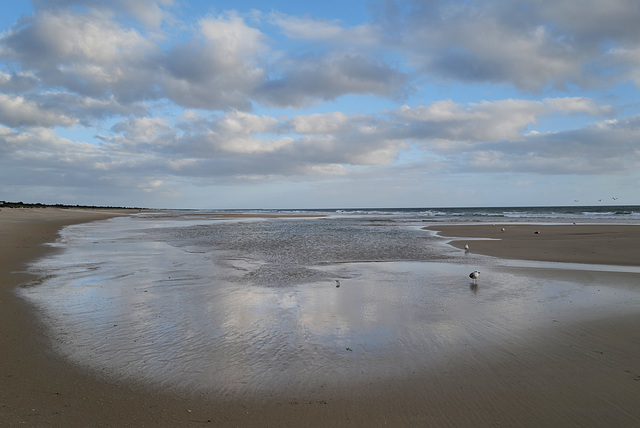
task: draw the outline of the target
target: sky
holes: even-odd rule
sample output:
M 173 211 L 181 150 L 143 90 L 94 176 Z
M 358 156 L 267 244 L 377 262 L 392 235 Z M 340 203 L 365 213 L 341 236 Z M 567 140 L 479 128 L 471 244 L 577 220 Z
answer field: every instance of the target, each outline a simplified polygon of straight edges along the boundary
M 0 21 L 0 200 L 67 204 L 172 208 L 244 209 L 594 205 L 640 204 L 640 2 L 633 0 L 371 0 L 305 2 L 289 0 L 257 1 L 136 0 L 18 0 L 3 3 Z

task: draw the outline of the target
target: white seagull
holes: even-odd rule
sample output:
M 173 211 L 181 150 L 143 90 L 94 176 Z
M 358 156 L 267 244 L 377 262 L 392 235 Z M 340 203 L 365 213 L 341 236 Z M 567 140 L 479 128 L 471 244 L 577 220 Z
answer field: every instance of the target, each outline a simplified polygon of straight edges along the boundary
M 476 270 L 473 271 L 473 272 L 469 274 L 469 276 L 474 282 L 474 284 L 477 280 L 479 276 L 480 272 Z

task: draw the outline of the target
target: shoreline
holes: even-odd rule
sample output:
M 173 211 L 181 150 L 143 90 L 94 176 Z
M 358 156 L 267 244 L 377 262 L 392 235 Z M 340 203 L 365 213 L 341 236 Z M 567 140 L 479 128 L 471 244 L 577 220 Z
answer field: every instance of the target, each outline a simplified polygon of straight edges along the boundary
M 77 367 L 52 350 L 42 324 L 32 306 L 17 295 L 15 288 L 35 278 L 26 271 L 27 264 L 56 250 L 45 245 L 55 241 L 63 227 L 145 212 L 162 212 L 160 210 L 35 207 L 0 209 L 0 238 L 3 242 L 0 253 L 0 350 L 0 426 L 48 426 L 87 427 L 138 426 L 142 427 L 209 426 L 214 423 L 218 426 L 263 426 L 263 418 L 260 413 L 247 411 L 247 403 L 228 403 L 223 397 L 207 400 L 191 396 L 177 397 L 175 391 L 168 393 L 142 385 L 117 381 Z
M 451 239 L 447 244 L 462 250 L 468 243 L 470 252 L 505 259 L 514 259 L 534 261 L 630 266 L 640 266 L 640 225 L 612 224 L 523 224 L 461 224 L 431 225 L 423 229 L 437 232 L 438 236 Z
M 257 400 L 238 401 L 219 396 L 194 395 L 123 382 L 84 371 L 52 352 L 33 308 L 17 296 L 14 289 L 32 276 L 22 271 L 25 264 L 54 250 L 43 245 L 54 241 L 63 226 L 131 214 L 125 210 L 109 211 L 44 209 L 0 210 L 0 236 L 3 240 L 0 274 L 0 419 L 1 426 L 172 426 L 377 426 L 487 426 L 497 424 L 528 427 L 547 425 L 630 426 L 640 423 L 640 410 L 636 405 L 640 366 L 635 356 L 640 355 L 640 341 L 637 335 L 638 315 L 612 315 L 603 319 L 552 324 L 548 331 L 534 331 L 516 344 L 499 342 L 458 357 L 433 371 L 417 372 L 411 377 L 381 382 L 358 392 L 333 395 L 318 391 L 286 399 L 264 396 Z M 472 241 L 474 249 L 480 241 Z

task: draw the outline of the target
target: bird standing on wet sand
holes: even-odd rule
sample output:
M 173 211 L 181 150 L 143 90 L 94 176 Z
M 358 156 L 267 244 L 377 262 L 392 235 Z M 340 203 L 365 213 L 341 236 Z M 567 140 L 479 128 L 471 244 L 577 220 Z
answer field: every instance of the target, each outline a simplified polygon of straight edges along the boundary
M 477 280 L 479 276 L 480 272 L 476 270 L 473 271 L 473 272 L 469 274 L 469 276 L 474 282 L 474 284 Z
M 336 282 L 336 288 L 339 288 L 340 286 L 340 282 L 339 280 L 335 280 Z
M 469 251 L 469 245 L 467 244 L 466 243 L 464 247 L 465 251 Z

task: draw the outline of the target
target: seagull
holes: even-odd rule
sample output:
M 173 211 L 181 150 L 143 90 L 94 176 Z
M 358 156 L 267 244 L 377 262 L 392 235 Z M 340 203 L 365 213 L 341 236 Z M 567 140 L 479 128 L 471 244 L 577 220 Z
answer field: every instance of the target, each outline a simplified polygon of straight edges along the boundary
M 339 280 L 335 280 L 336 282 L 336 288 L 339 288 L 340 286 L 340 282 Z
M 467 244 L 466 243 L 464 247 L 465 251 L 469 251 L 469 245 Z
M 476 270 L 473 271 L 473 272 L 469 274 L 469 276 L 474 282 L 474 284 L 477 280 L 479 276 L 480 272 Z
M 505 228 L 501 228 L 501 231 L 504 232 L 505 232 Z

